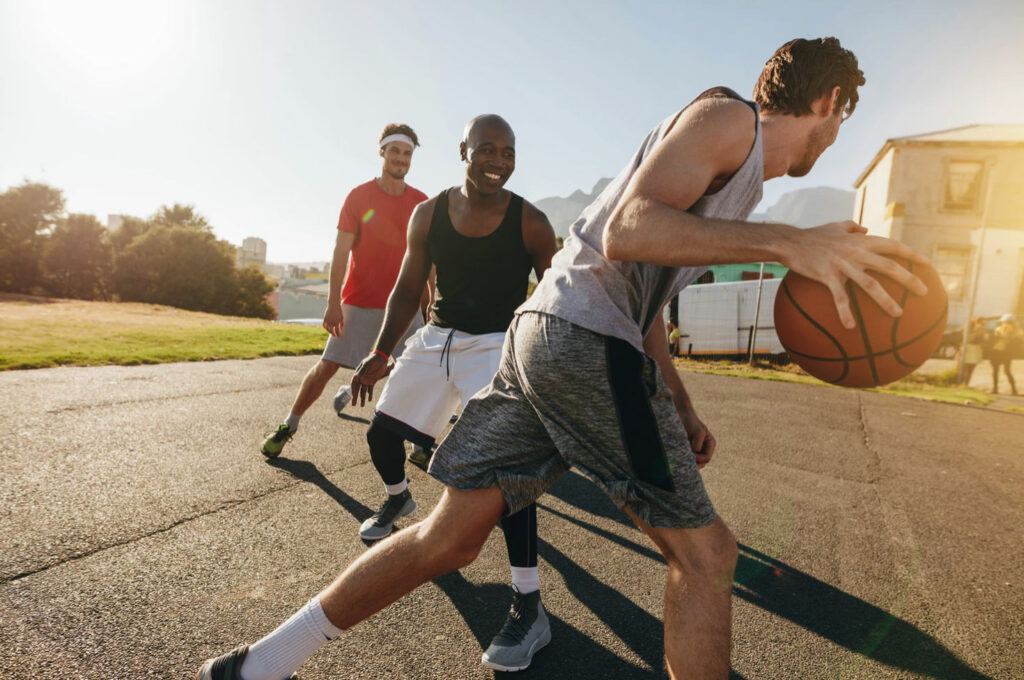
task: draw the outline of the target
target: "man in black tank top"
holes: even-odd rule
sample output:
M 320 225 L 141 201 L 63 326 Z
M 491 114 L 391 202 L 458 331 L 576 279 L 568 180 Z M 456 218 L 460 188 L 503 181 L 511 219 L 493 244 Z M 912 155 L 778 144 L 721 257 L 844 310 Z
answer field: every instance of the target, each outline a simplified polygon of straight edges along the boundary
M 553 231 L 544 213 L 503 187 L 515 168 L 514 136 L 508 124 L 498 116 L 480 116 L 469 123 L 459 151 L 467 166 L 464 185 L 450 188 L 417 207 L 411 217 L 404 263 L 387 305 L 384 322 L 374 349 L 361 363 L 352 379 L 353 402 L 371 397 L 375 383 L 387 373 L 390 354 L 413 320 L 432 268 L 436 279 L 428 323 L 409 340 L 379 399 L 367 436 L 371 457 L 388 493 L 378 512 L 361 525 L 360 536 L 366 540 L 378 540 L 391 534 L 395 520 L 416 510 L 406 479 L 404 439 L 430 451 L 457 409 L 464 407 L 472 396 L 490 383 L 498 369 L 504 337 L 516 309 L 525 300 L 531 269 L 540 280 L 556 249 Z M 483 656 L 482 663 L 498 670 L 519 670 L 529 665 L 534 653 L 550 640 L 550 628 L 540 600 L 536 542 L 536 506 L 532 505 L 502 521 L 511 565 L 514 600 L 508 623 Z

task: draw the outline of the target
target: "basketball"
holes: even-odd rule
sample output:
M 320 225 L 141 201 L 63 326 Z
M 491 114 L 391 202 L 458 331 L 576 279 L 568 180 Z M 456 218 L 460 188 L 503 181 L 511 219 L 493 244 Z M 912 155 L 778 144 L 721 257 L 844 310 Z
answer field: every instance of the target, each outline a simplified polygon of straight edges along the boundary
M 947 298 L 944 286 L 932 266 L 893 257 L 895 261 L 918 277 L 929 288 L 925 296 L 918 296 L 899 283 L 881 274 L 870 273 L 903 309 L 902 317 L 891 317 L 861 288 L 852 282 L 847 283 L 851 309 L 856 320 L 856 327 L 848 330 L 842 326 L 832 295 L 827 287 L 792 271 L 786 273 L 776 297 L 774 315 L 777 335 L 792 360 L 810 374 L 825 382 L 848 387 L 873 387 L 887 384 L 909 375 L 935 352 L 945 331 L 947 316 Z

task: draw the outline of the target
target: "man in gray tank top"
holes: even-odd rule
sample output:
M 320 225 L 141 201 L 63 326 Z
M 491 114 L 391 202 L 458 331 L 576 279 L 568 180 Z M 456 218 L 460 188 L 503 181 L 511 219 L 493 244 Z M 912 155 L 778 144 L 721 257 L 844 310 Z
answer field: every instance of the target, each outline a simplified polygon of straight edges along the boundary
M 428 519 L 377 544 L 263 643 L 302 625 L 312 632 L 287 647 L 295 666 L 343 629 L 353 626 L 423 583 L 472 562 L 498 519 L 533 502 L 557 477 L 573 466 L 603 488 L 654 541 L 669 566 L 664 613 L 666 663 L 672 678 L 727 678 L 730 669 L 731 583 L 737 557 L 736 541 L 711 505 L 697 469 L 711 461 L 716 441 L 697 415 L 668 354 L 666 337 L 658 321 L 664 303 L 711 265 L 775 260 L 829 287 L 844 326 L 854 327 L 846 285 L 853 281 L 893 316 L 902 313 L 898 305 L 866 272 L 881 272 L 922 295 L 924 284 L 885 255 L 924 260 L 899 242 L 872 236 L 852 221 L 803 230 L 783 224 L 755 224 L 744 221 L 759 200 L 762 181 L 783 175 L 803 176 L 835 138 L 844 119 L 854 110 L 864 78 L 853 55 L 832 38 L 787 42 L 766 64 L 749 103 L 723 87 L 709 90 L 651 131 L 625 169 L 581 215 L 534 295 L 519 309 L 505 340 L 501 368 L 489 387 L 473 398 L 435 456 L 429 472 L 448 486 Z M 203 666 L 201 678 L 221 678 L 248 650 L 240 648 Z

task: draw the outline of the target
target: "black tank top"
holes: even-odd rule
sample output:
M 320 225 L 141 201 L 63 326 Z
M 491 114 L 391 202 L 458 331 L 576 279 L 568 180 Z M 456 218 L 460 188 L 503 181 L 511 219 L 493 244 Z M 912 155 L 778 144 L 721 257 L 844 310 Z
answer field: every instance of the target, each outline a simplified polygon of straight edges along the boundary
M 449 216 L 449 189 L 439 194 L 436 201 L 427 242 L 428 252 L 436 268 L 436 284 L 435 297 L 429 311 L 429 323 L 444 328 L 450 328 L 473 334 L 505 332 L 511 322 L 516 308 L 525 300 L 531 263 L 523 242 L 522 231 L 523 198 L 513 193 L 505 215 L 497 229 L 484 237 L 466 237 L 456 231 Z

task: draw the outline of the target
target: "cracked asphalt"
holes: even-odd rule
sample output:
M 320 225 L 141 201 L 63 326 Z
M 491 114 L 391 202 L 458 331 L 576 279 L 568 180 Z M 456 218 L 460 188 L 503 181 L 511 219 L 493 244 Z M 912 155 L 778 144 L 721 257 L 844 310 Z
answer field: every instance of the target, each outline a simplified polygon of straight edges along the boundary
M 191 678 L 200 660 L 266 634 L 366 549 L 356 530 L 380 503 L 382 492 L 363 439 L 370 408 L 354 409 L 342 420 L 330 412 L 329 394 L 314 406 L 280 459 L 269 465 L 257 451 L 264 435 L 285 415 L 302 376 L 315 356 L 135 367 L 68 368 L 0 373 L 0 529 L 0 678 Z M 693 400 L 720 442 L 715 461 L 704 471 L 711 498 L 742 544 L 734 591 L 734 679 L 1024 678 L 1024 415 L 827 387 L 684 373 Z M 552 621 L 553 641 L 518 678 L 663 678 L 660 616 L 665 567 L 650 543 L 585 479 L 570 472 L 540 502 L 540 566 L 544 602 Z M 496 531 L 475 564 L 426 585 L 324 648 L 301 669 L 301 678 L 493 678 L 497 674 L 478 665 L 479 654 L 502 623 L 509 600 L 504 542 Z M 411 488 L 424 514 L 439 498 L 439 485 L 410 466 Z M 329 390 L 349 377 L 343 370 Z

